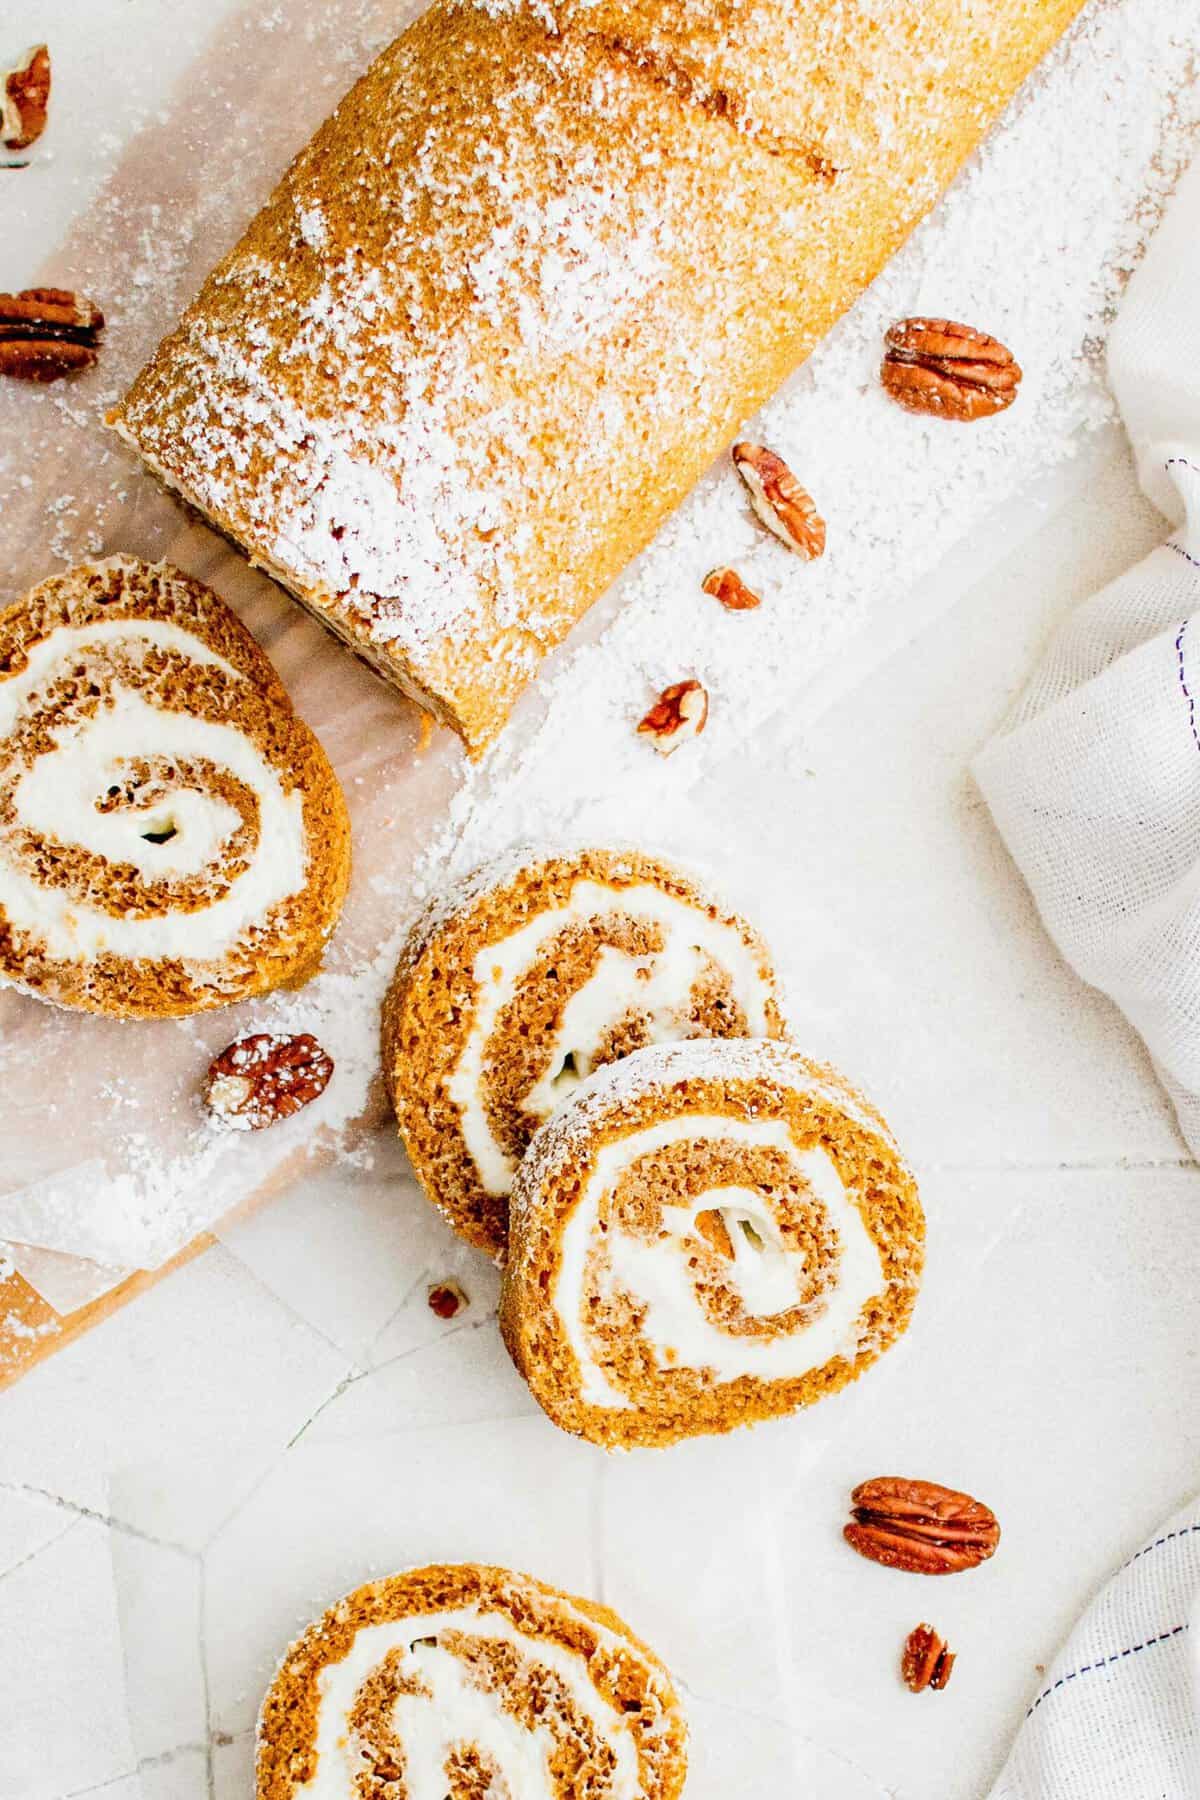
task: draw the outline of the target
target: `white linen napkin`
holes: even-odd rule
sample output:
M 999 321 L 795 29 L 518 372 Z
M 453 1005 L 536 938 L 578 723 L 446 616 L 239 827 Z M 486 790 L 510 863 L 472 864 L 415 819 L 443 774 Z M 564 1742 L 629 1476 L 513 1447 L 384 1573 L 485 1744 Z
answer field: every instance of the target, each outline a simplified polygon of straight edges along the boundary
M 1197 1729 L 1200 1668 L 1200 1499 L 1199 1495 L 1124 1564 L 1089 1606 L 1046 1675 L 989 1800 L 1194 1800 L 1200 1792 L 1200 1734 Z
M 1169 542 L 1076 610 L 1059 631 L 1009 719 L 974 763 L 974 774 L 1056 945 L 1083 978 L 1112 997 L 1144 1039 L 1172 1099 L 1188 1146 L 1200 1156 L 1200 161 L 1186 175 L 1124 297 L 1109 343 L 1109 375 L 1136 453 L 1142 487 L 1178 527 Z

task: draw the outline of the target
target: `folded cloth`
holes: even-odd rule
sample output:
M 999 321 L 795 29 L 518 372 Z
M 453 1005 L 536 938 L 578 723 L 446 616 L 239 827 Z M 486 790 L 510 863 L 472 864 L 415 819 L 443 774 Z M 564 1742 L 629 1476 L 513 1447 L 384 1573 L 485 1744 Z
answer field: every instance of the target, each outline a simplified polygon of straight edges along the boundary
M 1200 1499 L 1199 1495 L 1124 1564 L 1089 1606 L 1044 1679 L 990 1800 L 1193 1800 L 1200 1791 L 1200 1733 L 1197 1728 L 1197 1677 L 1200 1642 Z
M 1143 490 L 1178 526 L 1172 539 L 1075 611 L 1060 630 L 1009 719 L 973 765 L 976 778 L 1059 950 L 1085 980 L 1110 995 L 1146 1041 L 1193 1153 L 1200 1156 L 1200 303 L 1200 161 L 1185 176 L 1142 264 L 1128 286 L 1109 344 L 1109 374 L 1135 450 Z

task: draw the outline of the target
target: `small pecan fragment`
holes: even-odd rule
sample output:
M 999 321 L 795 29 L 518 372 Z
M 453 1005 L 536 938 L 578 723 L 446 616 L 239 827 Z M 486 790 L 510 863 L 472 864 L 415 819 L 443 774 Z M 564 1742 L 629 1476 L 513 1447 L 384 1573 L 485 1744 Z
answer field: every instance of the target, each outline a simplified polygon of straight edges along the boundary
M 896 402 L 912 412 L 962 421 L 993 415 L 1007 408 L 1015 398 L 1023 372 L 1010 351 L 992 336 L 951 320 L 916 317 L 895 323 L 886 334 L 885 353 L 880 372 L 883 387 Z
M 449 1321 L 454 1318 L 469 1305 L 469 1299 L 465 1291 L 457 1282 L 450 1280 L 431 1286 L 426 1299 L 430 1309 L 438 1318 Z
M 905 1642 L 901 1662 L 902 1678 L 913 1693 L 920 1693 L 929 1688 L 942 1692 L 948 1684 L 956 1658 L 940 1635 L 928 1623 L 921 1623 L 914 1628 Z
M 103 313 L 90 301 L 63 289 L 35 288 L 12 294 L 0 293 L 0 375 L 48 383 L 92 365 L 97 361 L 99 337 L 104 325 Z
M 931 1482 L 883 1476 L 861 1484 L 852 1492 L 853 1521 L 844 1527 L 845 1540 L 862 1555 L 881 1564 L 915 1573 L 938 1574 L 958 1572 L 976 1566 L 994 1554 L 1001 1532 L 992 1510 L 969 1496 Z
M 776 453 L 762 446 L 743 441 L 733 445 L 732 456 L 734 464 L 749 493 L 752 505 L 761 522 L 789 548 L 808 561 L 823 555 L 826 542 L 826 526 L 811 497 L 786 464 Z
M 708 694 L 698 679 L 689 679 L 671 685 L 663 691 L 637 727 L 638 733 L 651 736 L 655 747 L 661 754 L 670 754 L 682 743 L 699 735 L 705 728 L 708 712 Z
M 0 143 L 8 150 L 17 151 L 29 148 L 40 138 L 46 126 L 51 82 L 51 64 L 47 46 L 41 43 L 29 51 L 19 64 L 0 75 Z
M 728 610 L 735 611 L 756 609 L 761 603 L 760 599 L 745 583 L 735 570 L 727 566 L 721 566 L 709 572 L 702 584 L 703 591 L 714 597 Z
M 311 1034 L 285 1035 L 268 1033 L 248 1036 L 229 1045 L 211 1064 L 202 1089 L 203 1100 L 214 1120 L 233 1130 L 263 1129 L 291 1116 L 319 1097 L 332 1075 L 334 1063 Z

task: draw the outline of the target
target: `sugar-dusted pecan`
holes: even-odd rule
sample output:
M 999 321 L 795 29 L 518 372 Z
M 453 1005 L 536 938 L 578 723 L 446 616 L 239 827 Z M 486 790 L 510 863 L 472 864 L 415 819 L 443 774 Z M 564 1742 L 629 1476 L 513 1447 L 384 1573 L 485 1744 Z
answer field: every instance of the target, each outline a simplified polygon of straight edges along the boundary
M 41 136 L 46 126 L 51 82 L 51 66 L 47 45 L 41 44 L 31 49 L 16 66 L 0 73 L 0 142 L 6 150 L 19 151 L 31 147 Z
M 1005 410 L 1015 398 L 1023 373 L 1010 351 L 997 339 L 970 326 L 944 319 L 913 317 L 894 324 L 887 333 L 881 372 L 882 385 L 893 399 L 912 412 L 967 422 Z
M 637 727 L 639 734 L 650 735 L 658 752 L 669 755 L 682 743 L 699 735 L 706 727 L 708 712 L 708 695 L 702 684 L 696 679 L 689 679 L 671 685 L 663 691 Z
M 717 599 L 727 610 L 734 611 L 756 609 L 761 603 L 759 596 L 752 591 L 732 567 L 722 566 L 711 570 L 702 583 L 703 591 Z
M 774 452 L 762 446 L 743 441 L 733 445 L 732 456 L 734 465 L 748 491 L 754 510 L 763 524 L 789 548 L 807 560 L 819 558 L 825 549 L 826 526 L 811 497 L 783 460 Z
M 105 322 L 102 312 L 91 301 L 62 289 L 34 288 L 12 294 L 0 293 L 0 375 L 46 383 L 94 365 L 97 359 L 99 338 Z
M 916 1573 L 939 1574 L 958 1572 L 975 1566 L 992 1556 L 1000 1539 L 1000 1528 L 991 1509 L 967 1495 L 931 1482 L 897 1477 L 879 1477 L 859 1485 L 852 1493 L 853 1520 L 844 1527 L 845 1540 L 862 1555 L 883 1565 Z
M 229 1045 L 211 1064 L 203 1086 L 202 1097 L 212 1117 L 226 1127 L 239 1130 L 263 1129 L 291 1116 L 321 1096 L 332 1074 L 334 1063 L 311 1034 L 285 1035 L 267 1033 L 248 1036 Z
M 937 1691 L 944 1690 L 949 1681 L 956 1658 L 942 1637 L 928 1623 L 920 1623 L 911 1631 L 905 1643 L 901 1660 L 901 1672 L 906 1685 L 916 1694 L 931 1688 Z

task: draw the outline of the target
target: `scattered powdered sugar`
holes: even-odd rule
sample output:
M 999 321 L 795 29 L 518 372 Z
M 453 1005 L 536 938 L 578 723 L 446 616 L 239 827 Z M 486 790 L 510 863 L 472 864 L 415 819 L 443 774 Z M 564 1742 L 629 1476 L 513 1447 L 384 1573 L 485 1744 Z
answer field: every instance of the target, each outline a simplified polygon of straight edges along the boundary
M 357 882 L 325 969 L 306 987 L 219 1015 L 149 1026 L 70 1018 L 0 995 L 0 1077 L 22 1092 L 23 1144 L 0 1180 L 0 1236 L 80 1254 L 116 1267 L 159 1262 L 251 1192 L 323 1144 L 367 1167 L 385 1120 L 378 1084 L 378 1010 L 411 918 L 449 881 L 527 839 L 638 841 L 657 852 L 672 814 L 776 712 L 801 708 L 811 680 L 840 658 L 865 669 L 875 633 L 955 543 L 977 533 L 981 570 L 996 553 L 986 523 L 998 504 L 1074 452 L 1082 431 L 1111 419 L 1101 348 L 1118 296 L 1200 129 L 1194 0 L 1094 0 L 928 220 L 747 433 L 784 455 L 829 523 L 826 557 L 804 565 L 760 528 L 731 466 L 714 469 L 563 651 L 554 656 L 489 758 L 469 769 L 447 740 L 418 762 L 403 709 L 354 686 L 349 657 L 309 628 L 228 549 L 181 517 L 98 422 L 269 186 L 270 167 L 247 153 L 266 118 L 277 168 L 378 43 L 383 17 L 364 4 L 356 41 L 343 44 L 314 0 L 296 6 L 295 57 L 230 55 L 224 38 L 171 119 L 197 166 L 190 178 L 169 132 L 150 130 L 49 274 L 97 295 L 111 320 L 101 368 L 68 389 L 0 394 L 0 490 L 12 593 L 44 572 L 47 552 L 66 561 L 103 548 L 176 555 L 247 611 L 341 772 L 354 816 Z M 922 312 L 958 316 L 1002 338 L 1026 370 L 1019 400 L 1006 414 L 968 427 L 917 419 L 886 401 L 876 380 L 883 330 L 895 317 Z M 205 1124 L 198 1084 L 213 1055 L 237 1034 L 312 1032 L 337 1066 L 321 1099 L 272 1131 L 231 1138 Z M 587 203 L 568 224 L 559 262 L 530 267 L 538 288 L 600 294 L 611 315 L 651 277 L 654 246 L 636 239 L 601 256 Z M 343 505 L 355 508 L 358 581 L 369 585 L 382 497 L 355 468 L 316 459 L 305 507 L 286 522 L 292 548 L 324 558 Z M 694 674 L 712 695 L 707 732 L 670 759 L 658 757 L 634 727 L 662 686 Z M 437 530 L 488 529 L 489 495 L 482 474 L 412 549 L 416 581 L 444 577 Z M 436 435 L 447 388 L 470 371 L 414 367 L 405 402 Z M 732 564 L 764 601 L 758 612 L 729 614 L 699 588 L 713 565 Z M 473 303 L 487 307 L 510 243 L 477 267 Z M 309 204 L 296 214 L 296 242 L 322 246 L 328 222 Z M 264 433 L 294 431 L 260 392 Z M 335 302 L 318 287 L 309 306 L 315 323 Z M 352 394 L 339 434 L 356 430 Z M 52 1092 L 28 1071 L 55 1069 Z M 446 592 L 448 614 L 471 596 Z M 334 280 L 360 280 L 348 263 Z M 528 329 L 548 329 L 543 307 Z

